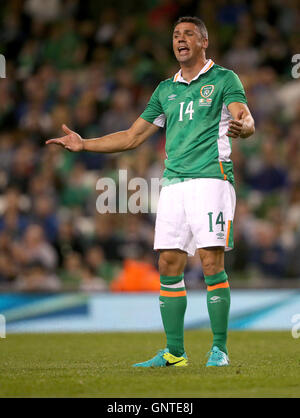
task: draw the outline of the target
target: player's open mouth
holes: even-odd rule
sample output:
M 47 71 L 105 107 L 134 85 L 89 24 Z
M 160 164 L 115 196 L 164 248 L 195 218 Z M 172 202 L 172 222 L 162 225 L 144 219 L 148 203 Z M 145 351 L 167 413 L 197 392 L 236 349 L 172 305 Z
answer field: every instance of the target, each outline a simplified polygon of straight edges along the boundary
M 189 53 L 189 48 L 186 46 L 182 46 L 178 48 L 178 50 L 179 54 L 183 54 L 182 55 L 187 53 L 188 51 Z

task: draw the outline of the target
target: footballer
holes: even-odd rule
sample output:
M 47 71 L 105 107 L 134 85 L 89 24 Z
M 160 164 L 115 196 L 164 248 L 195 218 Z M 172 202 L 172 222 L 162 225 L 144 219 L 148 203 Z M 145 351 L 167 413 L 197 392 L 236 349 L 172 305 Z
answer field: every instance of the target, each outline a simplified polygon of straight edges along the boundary
M 109 153 L 124 151 L 136 148 L 159 129 L 166 126 L 166 154 L 163 186 L 159 198 L 155 229 L 154 249 L 159 251 L 160 295 L 160 310 L 166 338 L 166 347 L 149 360 L 133 365 L 137 367 L 183 367 L 189 365 L 184 343 L 184 319 L 187 301 L 184 278 L 184 271 L 188 256 L 197 254 L 200 258 L 207 290 L 207 305 L 213 337 L 206 366 L 227 366 L 229 362 L 227 340 L 230 303 L 230 287 L 224 265 L 224 252 L 233 249 L 233 223 L 236 200 L 234 185 L 233 163 L 230 158 L 232 139 L 247 138 L 254 133 L 254 121 L 249 110 L 241 81 L 234 72 L 218 65 L 205 57 L 208 44 L 208 34 L 204 22 L 196 17 L 181 17 L 173 27 L 173 51 L 181 69 L 173 77 L 161 82 L 154 92 L 145 110 L 129 129 L 93 139 L 84 139 L 77 133 L 63 125 L 65 136 L 47 141 L 46 144 L 57 144 L 72 152 L 86 151 Z

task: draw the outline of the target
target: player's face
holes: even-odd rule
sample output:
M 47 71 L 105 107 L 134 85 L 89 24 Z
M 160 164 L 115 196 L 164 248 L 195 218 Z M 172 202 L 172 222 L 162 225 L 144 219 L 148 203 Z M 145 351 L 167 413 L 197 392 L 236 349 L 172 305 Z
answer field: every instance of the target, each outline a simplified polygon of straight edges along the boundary
M 174 27 L 173 38 L 173 49 L 175 56 L 179 63 L 187 63 L 197 57 L 201 51 L 203 49 L 207 47 L 207 40 L 203 38 L 198 28 L 194 23 L 188 22 L 183 22 Z

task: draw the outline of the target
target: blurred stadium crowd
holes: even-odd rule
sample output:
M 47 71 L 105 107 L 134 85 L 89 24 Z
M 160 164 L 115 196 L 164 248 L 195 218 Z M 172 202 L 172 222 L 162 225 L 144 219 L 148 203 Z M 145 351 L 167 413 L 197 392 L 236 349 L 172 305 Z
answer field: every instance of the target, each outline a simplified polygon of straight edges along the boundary
M 44 146 L 44 140 L 62 135 L 61 126 L 64 122 L 87 139 L 127 128 L 140 115 L 156 85 L 179 71 L 171 49 L 172 24 L 179 16 L 196 15 L 204 20 L 208 28 L 210 44 L 207 57 L 238 73 L 245 87 L 249 105 L 256 122 L 256 133 L 251 139 L 234 141 L 233 153 L 238 201 L 235 223 L 235 250 L 227 255 L 227 269 L 231 277 L 254 280 L 258 278 L 281 280 L 300 277 L 300 80 L 292 77 L 292 56 L 299 53 L 299 2 L 295 0 L 216 0 L 212 1 L 172 0 L 105 1 L 87 0 L 12 0 L 1 4 L 0 13 L 2 24 L 0 39 L 1 52 L 6 58 L 6 78 L 0 81 L 0 286 L 15 290 L 62 290 L 66 289 L 107 290 L 123 268 L 124 260 L 139 260 L 156 267 L 157 255 L 152 249 L 155 214 L 99 214 L 96 210 L 96 181 L 102 177 L 118 178 L 118 169 L 128 169 L 128 178 L 142 177 L 148 180 L 162 175 L 165 137 L 163 129 L 137 150 L 111 155 L 85 153 L 73 154 L 54 146 Z M 190 257 L 186 272 L 187 288 L 199 287 L 202 276 L 201 265 L 196 257 Z

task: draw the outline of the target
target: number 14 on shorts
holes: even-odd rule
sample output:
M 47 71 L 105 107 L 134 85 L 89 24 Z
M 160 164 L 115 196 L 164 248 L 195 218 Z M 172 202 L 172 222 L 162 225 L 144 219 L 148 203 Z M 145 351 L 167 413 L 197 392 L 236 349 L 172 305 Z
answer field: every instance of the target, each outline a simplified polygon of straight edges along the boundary
M 223 213 L 222 211 L 215 217 L 213 212 L 209 212 L 208 214 L 209 222 L 209 232 L 214 232 L 214 225 L 221 225 L 221 231 L 224 232 L 224 227 L 225 223 Z M 215 224 L 214 222 L 215 220 Z

